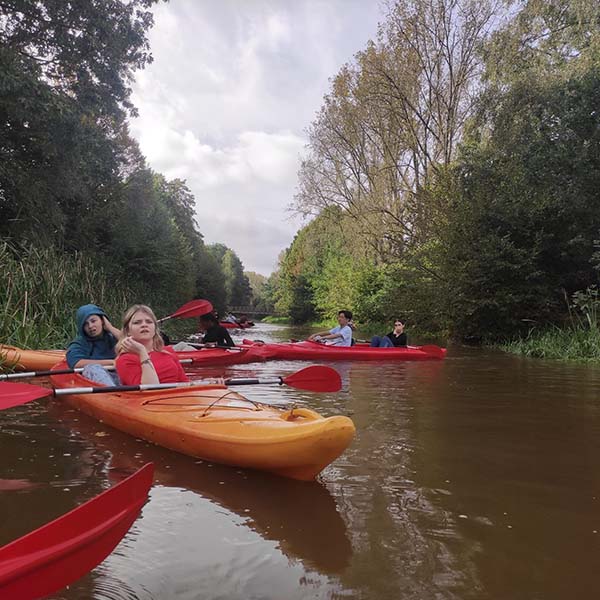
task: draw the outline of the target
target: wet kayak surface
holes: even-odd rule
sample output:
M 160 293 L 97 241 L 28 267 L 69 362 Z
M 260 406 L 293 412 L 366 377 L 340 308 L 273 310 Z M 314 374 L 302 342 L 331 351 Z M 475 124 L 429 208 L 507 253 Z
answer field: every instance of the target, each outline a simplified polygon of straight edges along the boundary
M 318 394 L 280 386 L 248 386 L 238 390 L 250 399 L 312 408 L 325 416 L 350 415 L 358 431 L 352 445 L 314 482 L 301 482 L 258 472 L 216 465 L 182 456 L 123 434 L 57 401 L 44 400 L 0 412 L 0 480 L 0 544 L 7 543 L 89 499 L 151 460 L 155 465 L 155 482 L 140 517 L 114 552 L 90 574 L 53 597 L 62 599 L 333 598 L 404 599 L 558 599 L 594 597 L 600 580 L 600 367 L 524 359 L 494 351 L 450 346 L 445 360 L 401 363 L 331 362 L 344 381 L 342 392 Z M 195 375 L 256 376 L 287 375 L 306 366 L 307 362 L 281 361 L 194 369 Z M 307 335 L 306 331 L 259 324 L 239 336 L 278 342 Z

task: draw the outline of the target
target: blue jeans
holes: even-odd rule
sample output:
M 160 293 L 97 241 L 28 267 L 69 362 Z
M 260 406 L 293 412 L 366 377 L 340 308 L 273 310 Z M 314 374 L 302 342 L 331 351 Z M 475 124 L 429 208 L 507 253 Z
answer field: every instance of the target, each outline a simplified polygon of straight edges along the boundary
M 100 384 L 110 386 L 119 385 L 118 377 L 116 373 L 111 373 L 103 368 L 103 366 L 98 364 L 88 364 L 83 369 L 81 375 L 87 379 Z
M 384 348 L 393 347 L 392 341 L 386 336 L 373 336 L 371 340 L 370 347 L 377 347 Z

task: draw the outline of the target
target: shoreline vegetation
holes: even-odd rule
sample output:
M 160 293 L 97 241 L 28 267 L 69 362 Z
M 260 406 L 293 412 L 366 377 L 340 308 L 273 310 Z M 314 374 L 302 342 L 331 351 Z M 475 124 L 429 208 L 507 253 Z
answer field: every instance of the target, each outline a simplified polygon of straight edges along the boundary
M 534 358 L 552 359 L 588 362 L 600 361 L 600 298 L 598 286 L 591 286 L 583 292 L 577 292 L 571 297 L 571 302 L 567 302 L 569 315 L 568 319 L 562 326 L 552 325 L 530 330 L 525 336 L 497 345 L 501 349 L 508 352 Z
M 498 345 L 498 348 L 507 352 L 532 358 L 586 362 L 600 362 L 600 330 L 586 328 L 579 326 L 570 326 L 563 328 L 555 326 L 544 331 L 532 333 L 524 338 Z

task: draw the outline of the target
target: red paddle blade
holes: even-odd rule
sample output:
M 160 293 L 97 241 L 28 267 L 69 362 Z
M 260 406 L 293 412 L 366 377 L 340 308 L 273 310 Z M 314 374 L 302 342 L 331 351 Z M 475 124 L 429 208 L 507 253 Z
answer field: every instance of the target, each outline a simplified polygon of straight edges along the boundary
M 17 406 L 52 395 L 54 390 L 29 384 L 9 382 L 0 382 L 0 410 L 2 410 Z
M 198 300 L 193 300 L 185 304 L 172 314 L 167 317 L 160 319 L 161 321 L 172 318 L 191 318 L 209 313 L 213 310 L 213 306 L 209 301 L 202 299 L 196 299 Z
M 285 384 L 298 389 L 320 392 L 335 392 L 340 390 L 342 386 L 340 374 L 332 367 L 318 366 L 310 366 L 302 369 L 293 374 L 282 379 Z
M 430 356 L 442 359 L 445 358 L 446 350 L 436 345 L 423 345 L 425 346 L 420 346 L 420 350 L 430 355 Z
M 44 597 L 57 591 L 86 574 L 108 556 L 132 525 L 145 501 L 153 478 L 153 463 L 148 463 L 134 474 L 101 494 L 55 520 L 1 548 L 0 553 L 0 597 L 27 600 Z

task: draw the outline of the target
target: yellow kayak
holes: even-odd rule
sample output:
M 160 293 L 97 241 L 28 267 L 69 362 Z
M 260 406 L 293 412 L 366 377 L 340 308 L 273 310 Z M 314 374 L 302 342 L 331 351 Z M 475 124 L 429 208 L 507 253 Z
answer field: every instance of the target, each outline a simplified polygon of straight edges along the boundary
M 346 416 L 324 417 L 306 407 L 283 410 L 251 401 L 222 385 L 200 385 L 191 387 L 153 391 L 121 392 L 65 395 L 64 399 L 73 406 L 108 425 L 127 433 L 190 456 L 227 465 L 257 469 L 300 480 L 311 480 L 346 449 L 354 437 L 355 429 L 353 422 Z M 96 385 L 77 374 L 52 375 L 51 382 L 57 388 L 80 387 Z

